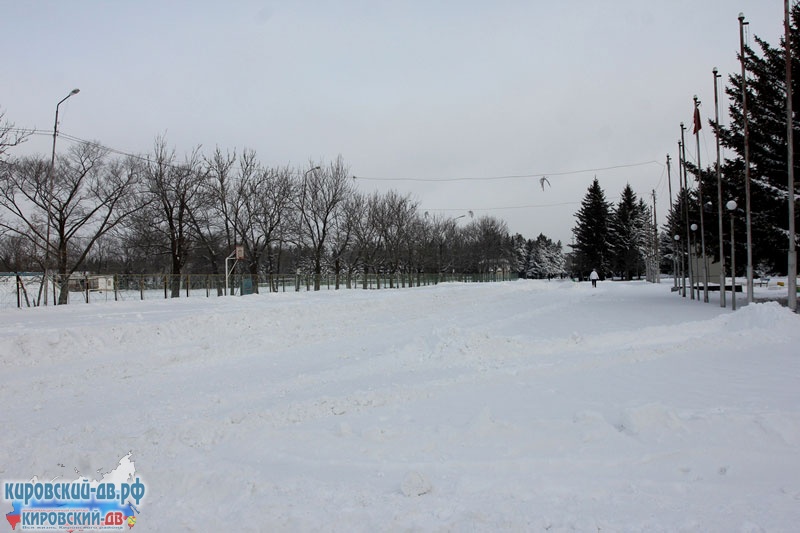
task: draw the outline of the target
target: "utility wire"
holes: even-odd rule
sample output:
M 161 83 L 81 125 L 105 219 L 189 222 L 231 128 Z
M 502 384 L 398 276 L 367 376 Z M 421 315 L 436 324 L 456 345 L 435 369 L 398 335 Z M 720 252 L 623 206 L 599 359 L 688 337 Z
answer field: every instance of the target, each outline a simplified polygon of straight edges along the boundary
M 558 203 L 510 206 L 475 208 L 429 208 L 425 211 L 458 211 L 462 212 L 467 211 L 471 211 L 475 212 L 480 211 L 490 211 L 514 209 L 523 209 L 538 208 L 555 207 L 569 205 L 579 205 L 583 203 L 583 200 L 579 201 L 565 202 Z M 609 197 L 606 200 L 612 203 L 620 199 L 620 196 L 615 196 Z
M 644 162 L 617 165 L 606 167 L 594 168 L 579 170 L 556 172 L 533 173 L 529 174 L 496 176 L 478 177 L 446 178 L 419 178 L 407 177 L 395 178 L 354 176 L 355 180 L 374 181 L 402 181 L 425 182 L 447 182 L 470 181 L 486 181 L 510 179 L 531 178 L 570 175 L 591 172 L 596 172 L 624 168 L 629 168 L 654 164 L 664 166 L 657 161 L 652 160 Z
M 497 176 L 454 178 L 389 178 L 353 176 L 354 180 L 371 181 L 402 181 L 425 182 L 488 181 L 510 179 L 516 179 L 571 175 L 583 173 L 594 172 L 624 168 L 630 168 L 655 164 L 664 167 L 660 162 L 653 160 L 643 162 L 577 170 L 570 171 Z M 149 157 L 135 154 L 103 145 L 94 141 L 90 141 L 62 132 L 56 134 L 67 141 L 94 146 L 115 154 L 133 158 L 149 163 L 153 161 Z M 22 133 L 28 133 L 36 135 L 52 135 L 52 131 L 36 129 L 12 128 L 11 131 Z M 165 164 L 170 167 L 179 169 L 181 165 Z M 525 206 L 509 207 L 509 209 L 520 208 Z M 527 206 L 531 207 L 541 207 L 539 206 Z

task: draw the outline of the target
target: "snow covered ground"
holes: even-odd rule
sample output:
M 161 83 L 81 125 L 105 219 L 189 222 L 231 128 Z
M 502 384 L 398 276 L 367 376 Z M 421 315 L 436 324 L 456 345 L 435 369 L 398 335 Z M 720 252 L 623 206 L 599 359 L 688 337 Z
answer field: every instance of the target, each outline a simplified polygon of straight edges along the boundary
M 296 293 L 115 303 L 0 311 L 0 480 L 75 478 L 75 472 L 107 471 L 129 452 L 147 489 L 135 530 L 154 531 L 797 531 L 800 514 L 800 317 L 774 303 L 754 304 L 733 312 L 671 294 L 671 284 L 603 282 L 594 290 L 589 283 L 518 281 L 492 284 L 452 284 L 401 290 Z M 0 517 L 12 509 L 0 499 Z

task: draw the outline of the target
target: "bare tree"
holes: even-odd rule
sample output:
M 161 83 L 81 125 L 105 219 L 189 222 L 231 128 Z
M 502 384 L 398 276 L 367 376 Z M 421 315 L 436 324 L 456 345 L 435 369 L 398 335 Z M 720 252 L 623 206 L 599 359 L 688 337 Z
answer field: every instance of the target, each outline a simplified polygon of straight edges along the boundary
M 393 275 L 405 270 L 407 255 L 408 243 L 411 233 L 411 224 L 416 213 L 417 205 L 409 195 L 402 196 L 396 191 L 392 190 L 385 194 L 377 210 L 374 223 L 376 223 L 386 250 L 389 270 Z M 393 276 L 390 280 L 390 286 L 394 286 Z
M 378 272 L 377 256 L 381 246 L 379 231 L 375 221 L 382 196 L 377 192 L 373 192 L 369 197 L 359 194 L 354 194 L 352 209 L 357 213 L 358 217 L 354 219 L 353 236 L 353 243 L 355 258 L 353 263 L 360 263 L 363 267 L 362 288 L 367 289 L 369 271 L 371 267 L 374 272 Z
M 5 119 L 5 112 L 0 109 L 0 161 L 3 161 L 3 157 L 7 150 L 12 147 L 17 146 L 25 141 L 30 135 L 30 133 L 16 128 L 14 124 Z
M 233 223 L 229 210 L 232 191 L 235 187 L 235 181 L 233 177 L 233 169 L 237 159 L 235 151 L 226 153 L 217 148 L 211 158 L 204 159 L 204 178 L 199 194 L 199 200 L 195 210 L 190 211 L 191 219 L 200 244 L 211 271 L 212 275 L 219 275 L 221 266 L 224 258 L 233 248 L 235 243 Z M 223 286 L 218 283 L 217 288 L 218 294 L 222 294 Z
M 353 192 L 352 180 L 341 156 L 325 168 L 311 164 L 311 170 L 304 173 L 300 180 L 299 189 L 296 202 L 299 213 L 299 237 L 311 249 L 314 278 L 314 290 L 320 290 L 322 265 L 325 248 L 340 210 L 344 202 Z
M 469 251 L 465 270 L 480 273 L 491 273 L 506 269 L 510 262 L 509 257 L 511 253 L 507 225 L 503 220 L 488 216 L 484 216 L 472 222 L 464 229 Z
M 259 214 L 259 193 L 266 185 L 268 175 L 258 163 L 255 152 L 251 150 L 245 150 L 239 158 L 238 173 L 236 177 L 228 210 L 234 230 L 236 243 L 244 246 L 248 264 L 248 271 L 255 282 L 256 291 L 258 286 L 258 280 L 261 258 L 267 245 L 266 240 L 258 225 Z
M 417 212 L 412 219 L 410 227 L 410 234 L 408 250 L 409 257 L 410 275 L 416 274 L 417 286 L 421 285 L 421 277 L 424 272 L 430 272 L 434 265 L 436 256 L 433 235 L 433 225 L 427 214 L 421 214 Z M 409 277 L 410 281 L 413 285 L 413 277 Z
M 334 272 L 335 280 L 335 289 L 339 290 L 341 281 L 341 273 L 346 254 L 350 250 L 354 235 L 355 228 L 359 217 L 360 201 L 360 196 L 351 193 L 342 204 L 342 208 L 337 211 L 336 217 L 331 237 L 330 252 L 330 256 Z M 349 289 L 350 286 L 350 277 L 348 274 L 347 285 Z M 347 272 L 353 272 L 349 268 Z
M 451 271 L 455 266 L 455 253 L 454 248 L 457 240 L 458 230 L 457 232 L 456 221 L 452 218 L 437 214 L 429 215 L 426 211 L 425 216 L 425 229 L 423 235 L 425 235 L 429 244 L 428 249 L 424 254 L 424 261 L 431 265 L 431 270 L 434 270 L 439 275 L 445 272 Z
M 273 284 L 273 276 L 277 273 L 280 263 L 280 257 L 284 244 L 288 238 L 292 222 L 291 213 L 296 192 L 291 170 L 288 166 L 262 170 L 258 186 L 254 195 L 257 227 L 263 237 L 263 250 L 267 253 L 266 264 L 271 290 L 278 290 Z
M 11 272 L 21 272 L 34 269 L 38 267 L 35 262 L 36 253 L 30 240 L 23 235 L 15 234 L 0 235 L 0 270 Z
M 44 257 L 49 245 L 50 255 L 56 258 L 57 271 L 61 280 L 59 304 L 67 303 L 69 278 L 82 264 L 97 241 L 133 213 L 137 208 L 130 193 L 140 177 L 140 165 L 133 159 L 108 161 L 106 151 L 94 144 L 79 144 L 70 151 L 67 157 L 59 159 L 52 172 L 52 195 L 48 184 L 49 164 L 41 158 L 25 158 L 10 164 L 0 179 L 0 204 L 12 217 L 12 221 L 0 221 L 0 226 L 11 233 L 26 237 Z M 51 228 L 50 243 L 46 239 L 48 223 Z
M 192 220 L 192 214 L 198 207 L 203 198 L 201 191 L 203 174 L 198 149 L 189 154 L 182 163 L 178 163 L 174 150 L 168 150 L 165 139 L 159 137 L 155 142 L 153 156 L 146 164 L 144 173 L 146 190 L 152 201 L 152 208 L 149 212 L 152 230 L 159 238 L 157 242 L 165 246 L 170 261 L 171 287 L 171 297 L 178 297 L 180 293 L 180 277 L 189 259 L 196 237 Z

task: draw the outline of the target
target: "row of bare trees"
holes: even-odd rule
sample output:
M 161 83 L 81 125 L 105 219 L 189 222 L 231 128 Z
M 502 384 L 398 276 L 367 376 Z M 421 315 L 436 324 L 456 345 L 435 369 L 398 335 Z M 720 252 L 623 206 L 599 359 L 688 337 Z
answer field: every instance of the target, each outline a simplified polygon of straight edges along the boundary
M 149 156 L 117 156 L 96 144 L 76 143 L 51 166 L 49 159 L 40 156 L 5 159 L 0 167 L 0 271 L 56 271 L 62 281 L 78 270 L 108 273 L 171 273 L 173 297 L 179 293 L 179 276 L 186 273 L 223 274 L 226 259 L 237 246 L 243 246 L 246 260 L 239 267 L 263 283 L 279 273 L 312 273 L 316 290 L 323 274 L 335 274 L 336 284 L 350 284 L 357 274 L 391 274 L 410 280 L 421 273 L 515 271 L 514 245 L 504 221 L 491 217 L 470 218 L 460 224 L 457 218 L 420 212 L 417 200 L 396 191 L 366 193 L 359 191 L 349 170 L 341 157 L 331 162 L 311 162 L 304 168 L 264 166 L 253 151 L 217 151 L 205 156 L 198 148 L 181 157 L 160 137 Z M 67 283 L 62 283 L 61 303 L 66 302 Z

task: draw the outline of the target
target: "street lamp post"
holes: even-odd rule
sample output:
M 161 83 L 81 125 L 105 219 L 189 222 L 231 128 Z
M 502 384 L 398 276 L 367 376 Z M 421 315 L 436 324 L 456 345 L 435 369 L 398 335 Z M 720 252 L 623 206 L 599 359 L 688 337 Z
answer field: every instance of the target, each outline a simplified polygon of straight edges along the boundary
M 675 234 L 673 238 L 676 244 L 676 250 L 679 260 L 677 265 L 678 274 L 680 278 L 679 285 L 679 290 L 683 298 L 686 296 L 686 283 L 684 267 L 683 254 L 682 248 L 680 244 L 680 240 L 681 238 L 679 234 Z
M 732 310 L 736 310 L 736 295 L 735 272 L 735 251 L 734 228 L 735 211 L 737 207 L 737 203 L 733 200 L 727 202 L 726 206 L 730 213 L 730 227 L 731 249 L 731 292 Z
M 693 223 L 690 227 L 692 239 L 691 243 L 691 247 L 694 252 L 694 261 L 697 262 L 698 258 L 696 251 L 696 246 L 697 242 L 696 233 L 699 225 Z M 698 277 L 697 297 L 698 301 L 700 297 L 699 292 L 699 279 Z M 695 287 L 694 280 L 691 289 L 694 295 Z M 694 267 L 694 271 L 697 272 L 697 266 L 695 263 Z
M 677 291 L 679 287 L 678 283 L 677 250 L 677 242 L 673 246 L 673 291 Z M 678 236 L 677 234 L 672 238 L 677 241 Z
M 58 102 L 56 106 L 55 119 L 54 124 L 52 149 L 50 166 L 48 170 L 48 191 L 47 214 L 46 241 L 45 268 L 45 278 L 42 286 L 48 283 L 50 272 L 50 252 L 51 248 L 50 237 L 50 233 L 52 213 L 52 207 L 54 191 L 54 169 L 56 149 L 56 141 L 57 137 L 59 108 L 61 104 L 72 96 L 79 93 L 79 89 L 75 88 L 65 97 Z M 47 305 L 47 289 L 45 286 L 44 293 L 44 304 Z

